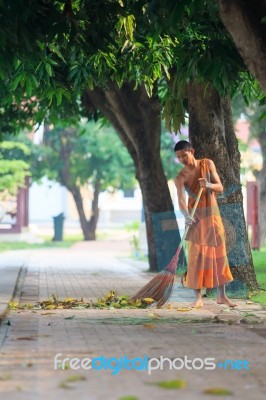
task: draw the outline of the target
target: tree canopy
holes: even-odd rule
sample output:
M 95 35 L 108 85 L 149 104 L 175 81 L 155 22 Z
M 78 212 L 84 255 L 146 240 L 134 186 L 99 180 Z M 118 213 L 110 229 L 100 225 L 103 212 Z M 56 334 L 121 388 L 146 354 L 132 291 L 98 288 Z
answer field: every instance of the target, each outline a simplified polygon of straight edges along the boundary
M 58 126 L 44 130 L 44 142 L 38 146 L 36 155 L 33 161 L 34 170 L 35 170 L 33 177 L 36 181 L 45 176 L 60 183 L 68 188 L 72 186 L 82 186 L 86 184 L 95 184 L 97 180 L 101 187 L 101 191 L 108 189 L 112 190 L 133 188 L 136 184 L 133 164 L 126 150 L 121 144 L 119 139 L 112 128 L 91 122 L 87 124 L 71 127 Z
M 166 105 L 165 115 L 168 116 L 168 127 L 172 121 L 175 131 L 179 126 L 184 113 L 182 102 L 186 83 L 192 79 L 202 81 L 214 87 L 224 95 L 231 95 L 240 87 L 242 92 L 249 93 L 251 79 L 229 35 L 220 21 L 216 3 L 206 0 L 156 0 L 152 1 L 110 0 L 63 0 L 59 1 L 33 0 L 18 0 L 14 2 L 3 0 L 0 5 L 1 24 L 0 31 L 1 41 L 0 76 L 2 81 L 0 87 L 1 105 L 1 132 L 14 130 L 21 126 L 42 121 L 45 117 L 53 121 L 58 118 L 77 119 L 82 113 L 82 96 L 86 88 L 107 87 L 110 82 L 115 82 L 120 86 L 126 82 L 132 82 L 136 85 L 144 84 L 149 95 L 160 84 L 160 95 L 163 99 L 167 93 L 170 100 Z M 171 81 L 173 93 L 169 94 L 163 83 L 173 77 Z

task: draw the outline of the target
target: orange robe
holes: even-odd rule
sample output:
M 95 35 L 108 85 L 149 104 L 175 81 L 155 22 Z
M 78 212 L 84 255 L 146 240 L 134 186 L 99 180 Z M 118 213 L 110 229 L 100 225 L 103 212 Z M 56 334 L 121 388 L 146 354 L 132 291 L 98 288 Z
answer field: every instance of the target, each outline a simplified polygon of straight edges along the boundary
M 215 192 L 205 187 L 202 193 L 194 218 L 197 222 L 190 227 L 186 238 L 188 245 L 188 267 L 186 280 L 187 286 L 194 289 L 209 288 L 217 287 L 233 280 L 228 261 L 226 252 L 225 233 L 216 198 Z M 203 159 L 199 161 L 192 186 L 190 187 L 184 186 L 189 195 L 188 208 L 190 213 L 200 188 L 198 178 L 206 178 L 208 182 L 211 182 L 210 172 L 207 159 Z

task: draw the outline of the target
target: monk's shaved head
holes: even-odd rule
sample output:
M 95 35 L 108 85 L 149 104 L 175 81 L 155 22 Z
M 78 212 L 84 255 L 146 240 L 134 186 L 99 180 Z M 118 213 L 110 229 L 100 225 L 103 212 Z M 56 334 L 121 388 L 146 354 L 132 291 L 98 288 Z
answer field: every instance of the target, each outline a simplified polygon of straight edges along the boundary
M 174 151 L 177 152 L 175 151 L 186 150 L 190 150 L 192 149 L 192 145 L 187 141 L 186 140 L 182 140 L 180 141 L 175 144 Z

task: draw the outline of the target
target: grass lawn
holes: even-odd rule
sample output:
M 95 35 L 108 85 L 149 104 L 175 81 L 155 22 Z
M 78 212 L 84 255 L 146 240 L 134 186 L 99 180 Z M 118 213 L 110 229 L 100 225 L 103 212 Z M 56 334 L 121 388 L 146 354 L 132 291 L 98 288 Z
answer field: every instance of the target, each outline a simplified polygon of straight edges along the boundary
M 266 305 L 266 249 L 265 247 L 258 251 L 252 251 L 252 253 L 257 280 L 259 284 L 260 288 L 264 289 L 259 293 L 251 296 L 251 300 L 259 303 L 262 304 Z
M 30 249 L 54 248 L 70 248 L 75 242 L 84 240 L 83 239 L 83 237 L 80 233 L 80 235 L 65 235 L 63 241 L 52 241 L 51 236 L 41 236 L 44 241 L 43 243 L 36 243 L 36 244 L 24 242 L 0 242 L 0 252 L 15 250 Z

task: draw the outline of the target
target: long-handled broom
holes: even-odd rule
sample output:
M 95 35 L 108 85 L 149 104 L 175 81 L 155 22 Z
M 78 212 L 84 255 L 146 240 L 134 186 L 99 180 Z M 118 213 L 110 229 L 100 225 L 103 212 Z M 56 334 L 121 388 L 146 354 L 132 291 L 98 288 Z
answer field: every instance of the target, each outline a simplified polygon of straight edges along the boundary
M 184 233 L 175 255 L 165 269 L 159 273 L 149 282 L 141 289 L 130 299 L 134 300 L 148 298 L 152 298 L 158 307 L 160 307 L 168 301 L 172 293 L 176 277 L 176 271 L 180 253 L 182 249 L 184 241 L 191 225 L 187 225 Z M 204 187 L 201 187 L 198 194 L 194 205 L 190 215 L 193 218 L 198 204 Z

